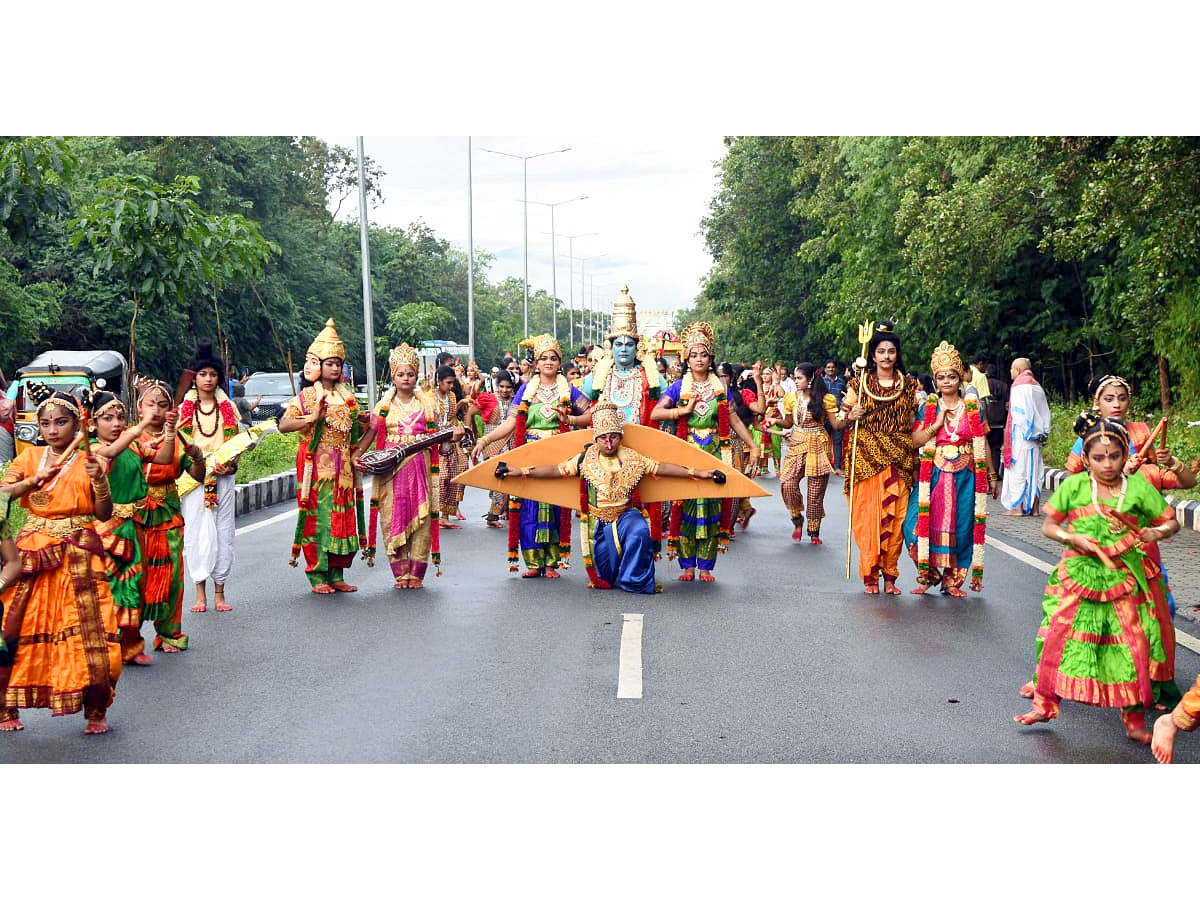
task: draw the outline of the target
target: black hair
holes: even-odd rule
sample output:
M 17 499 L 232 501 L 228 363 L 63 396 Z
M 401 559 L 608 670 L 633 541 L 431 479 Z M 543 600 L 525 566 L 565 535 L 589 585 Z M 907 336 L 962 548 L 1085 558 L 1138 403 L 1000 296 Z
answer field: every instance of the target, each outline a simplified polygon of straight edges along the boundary
M 211 367 L 215 369 L 219 377 L 227 376 L 227 366 L 217 355 L 214 351 L 212 341 L 206 338 L 202 338 L 197 341 L 196 351 L 186 367 L 193 372 L 197 373 L 205 367 Z
M 1124 378 L 1110 374 L 1094 377 L 1089 383 L 1088 388 L 1089 396 L 1095 399 L 1105 381 L 1114 383 L 1126 389 L 1132 400 L 1132 385 Z
M 820 370 L 812 363 L 805 361 L 797 364 L 795 368 L 801 371 L 809 381 L 809 413 L 814 421 L 823 423 L 826 418 L 826 412 L 824 404 L 824 398 L 828 390 Z
M 1083 454 L 1085 458 L 1091 444 L 1097 440 L 1106 437 L 1115 438 L 1128 454 L 1130 441 L 1128 428 L 1123 419 L 1116 417 L 1103 418 L 1093 410 L 1086 410 L 1077 417 L 1073 427 L 1074 432 L 1082 438 L 1083 448 Z
M 741 365 L 723 362 L 717 366 L 716 371 L 718 375 L 728 375 L 730 379 L 727 395 L 732 408 L 740 419 L 748 428 L 753 420 L 753 413 L 745 402 L 741 392 L 740 376 L 745 369 Z
M 928 374 L 923 373 L 916 376 L 923 389 L 927 394 L 933 394 L 937 392 L 935 384 L 932 377 Z
M 493 376 L 494 385 L 497 386 L 503 382 L 516 386 L 516 381 L 511 373 L 502 368 L 497 374 Z
M 880 343 L 891 342 L 896 349 L 895 369 L 902 374 L 908 372 L 903 362 L 901 341 L 894 331 L 894 323 L 890 321 L 880 321 L 869 342 L 867 357 L 867 372 L 874 373 L 876 369 L 874 358 L 874 352 Z

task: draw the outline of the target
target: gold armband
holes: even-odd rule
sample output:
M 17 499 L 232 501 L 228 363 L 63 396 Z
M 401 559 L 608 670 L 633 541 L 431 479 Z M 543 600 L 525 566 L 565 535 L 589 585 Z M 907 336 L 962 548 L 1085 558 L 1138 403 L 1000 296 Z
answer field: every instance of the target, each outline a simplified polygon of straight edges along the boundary
M 1070 533 L 1060 528 L 1056 531 L 1055 536 L 1056 540 L 1065 545 L 1070 544 Z

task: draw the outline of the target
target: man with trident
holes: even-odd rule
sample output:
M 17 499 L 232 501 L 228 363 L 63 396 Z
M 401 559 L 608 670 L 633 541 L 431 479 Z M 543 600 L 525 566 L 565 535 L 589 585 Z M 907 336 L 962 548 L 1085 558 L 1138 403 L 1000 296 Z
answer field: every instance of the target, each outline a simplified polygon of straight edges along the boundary
M 918 380 L 905 374 L 899 341 L 892 322 L 882 321 L 876 327 L 868 320 L 858 330 L 863 353 L 855 363 L 857 374 L 847 386 L 839 419 L 854 423 L 844 489 L 848 497 L 850 528 L 859 551 L 859 569 L 866 595 L 879 594 L 879 579 L 882 574 L 885 594 L 901 594 L 895 583 L 903 540 L 901 528 L 913 480 L 915 453 L 912 438 Z M 850 578 L 850 550 L 848 534 L 846 578 Z

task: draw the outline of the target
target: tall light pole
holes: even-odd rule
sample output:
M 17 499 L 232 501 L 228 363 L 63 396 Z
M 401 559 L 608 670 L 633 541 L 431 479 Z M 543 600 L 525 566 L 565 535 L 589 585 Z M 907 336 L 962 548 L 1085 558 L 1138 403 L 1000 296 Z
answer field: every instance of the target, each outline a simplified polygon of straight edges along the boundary
M 566 152 L 572 149 L 568 147 L 525 156 L 484 148 L 480 149 L 486 152 L 522 160 L 523 166 L 524 239 L 524 335 L 529 335 L 528 307 L 529 303 L 528 256 L 528 211 L 527 188 L 527 160 L 543 156 Z
M 474 296 L 473 281 L 473 206 L 472 173 L 472 139 L 468 136 L 467 152 L 468 160 L 468 341 L 469 355 L 468 360 L 475 358 L 474 348 L 475 326 L 473 303 Z
M 373 314 L 370 279 L 370 257 L 366 189 L 364 173 L 364 157 L 363 136 L 357 136 L 357 160 L 360 215 L 360 234 L 362 265 L 365 359 L 367 375 L 368 405 L 373 405 L 376 399 L 375 388 Z
M 556 265 L 557 261 L 555 247 L 554 210 L 557 205 L 588 199 L 587 195 L 582 196 L 552 203 L 537 201 L 527 201 L 539 205 L 550 207 L 551 217 L 552 259 L 552 331 L 554 338 L 558 340 L 557 329 L 557 310 Z
M 598 258 L 608 255 L 603 253 L 581 258 L 581 322 L 583 319 L 583 312 L 586 301 L 586 261 Z M 585 343 L 589 332 L 589 328 L 592 323 L 590 314 L 584 327 L 583 336 Z
M 595 316 L 595 298 L 594 293 L 596 286 L 592 275 L 589 282 L 591 293 L 592 310 L 595 317 L 594 334 L 594 339 L 593 343 L 600 344 L 608 328 L 607 322 L 611 317 L 602 312 Z M 598 286 L 602 288 L 614 286 L 618 283 L 612 281 L 608 282 L 603 282 Z M 610 300 L 610 311 L 611 309 L 611 298 Z
M 585 233 L 573 235 L 560 235 L 569 240 L 569 276 L 568 280 L 569 286 L 569 320 L 568 339 L 573 342 L 574 340 L 574 312 L 573 289 L 573 239 L 591 236 L 596 236 L 600 233 Z M 582 286 L 581 288 L 581 301 L 582 299 Z

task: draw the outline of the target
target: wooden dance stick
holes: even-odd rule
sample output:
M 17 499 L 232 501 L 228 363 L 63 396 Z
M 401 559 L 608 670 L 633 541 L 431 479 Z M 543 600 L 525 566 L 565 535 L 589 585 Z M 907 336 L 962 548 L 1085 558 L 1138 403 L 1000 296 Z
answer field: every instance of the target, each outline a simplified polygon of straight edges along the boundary
M 1165 450 L 1166 444 L 1166 430 L 1167 420 L 1164 416 L 1159 422 L 1151 434 L 1142 448 L 1136 453 L 1136 457 L 1143 462 L 1148 461 L 1150 451 L 1154 450 L 1154 444 L 1161 434 L 1163 447 Z

